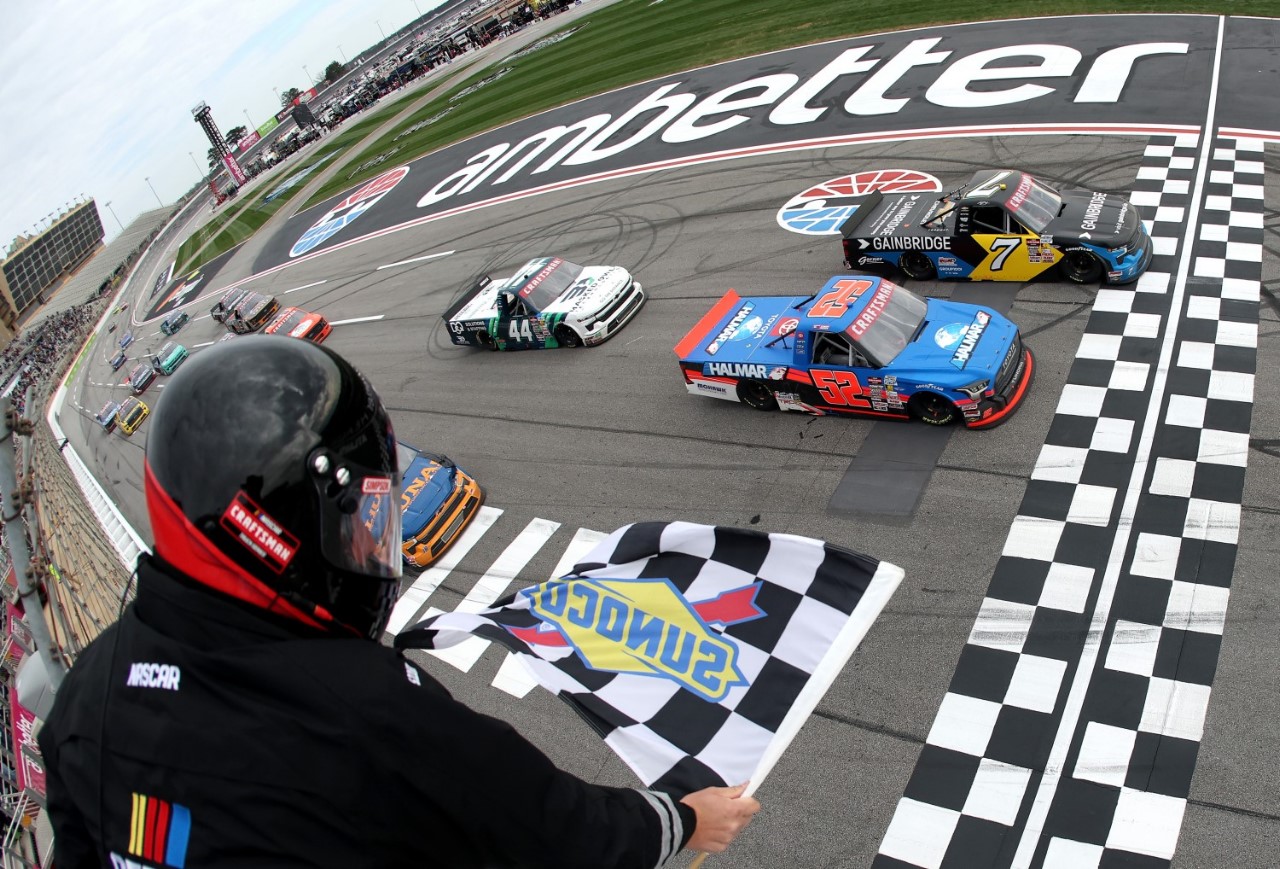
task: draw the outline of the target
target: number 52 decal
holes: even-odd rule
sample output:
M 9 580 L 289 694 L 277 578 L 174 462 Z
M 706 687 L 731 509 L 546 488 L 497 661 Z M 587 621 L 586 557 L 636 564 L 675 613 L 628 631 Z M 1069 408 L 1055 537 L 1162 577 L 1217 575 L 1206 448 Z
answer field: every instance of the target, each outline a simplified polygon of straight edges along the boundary
M 862 397 L 865 392 L 857 378 L 852 372 L 839 370 L 814 369 L 810 372 L 813 381 L 820 393 L 823 401 L 829 405 L 836 405 L 866 407 L 870 405 L 868 400 Z

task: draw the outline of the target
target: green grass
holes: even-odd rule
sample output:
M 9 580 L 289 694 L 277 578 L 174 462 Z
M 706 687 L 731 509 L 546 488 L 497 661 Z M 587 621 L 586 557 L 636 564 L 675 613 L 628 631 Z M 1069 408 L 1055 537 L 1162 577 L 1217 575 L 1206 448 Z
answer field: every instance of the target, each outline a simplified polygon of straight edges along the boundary
M 350 164 L 354 168 L 396 147 L 395 164 L 403 163 L 473 135 L 544 110 L 633 83 L 739 57 L 842 37 L 967 20 L 1126 12 L 1191 12 L 1280 17 L 1280 0 L 1219 0 L 1210 3 L 1181 0 L 990 0 L 979 7 L 941 6 L 932 0 L 779 2 L 770 0 L 622 0 L 559 28 L 581 27 L 567 39 L 514 60 L 500 60 L 481 69 L 375 141 L 362 147 Z M 308 207 L 386 170 L 382 162 L 361 171 L 339 173 L 308 199 Z M 353 146 L 398 108 L 392 104 L 337 137 L 344 147 Z M 449 98 L 506 66 L 512 71 L 454 103 Z M 426 127 L 395 140 L 413 125 L 442 113 L 453 104 L 454 108 Z M 245 235 L 228 227 L 229 238 Z

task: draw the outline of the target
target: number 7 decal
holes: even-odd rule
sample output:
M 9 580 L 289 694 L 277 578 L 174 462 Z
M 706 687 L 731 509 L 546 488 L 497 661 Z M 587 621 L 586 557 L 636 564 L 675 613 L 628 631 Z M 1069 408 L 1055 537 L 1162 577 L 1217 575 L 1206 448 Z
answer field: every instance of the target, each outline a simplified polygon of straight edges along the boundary
M 1001 237 L 993 240 L 991 244 L 991 252 L 997 256 L 990 267 L 990 271 L 995 272 L 1002 270 L 1003 266 L 1009 255 L 1021 245 L 1023 239 L 1015 237 Z

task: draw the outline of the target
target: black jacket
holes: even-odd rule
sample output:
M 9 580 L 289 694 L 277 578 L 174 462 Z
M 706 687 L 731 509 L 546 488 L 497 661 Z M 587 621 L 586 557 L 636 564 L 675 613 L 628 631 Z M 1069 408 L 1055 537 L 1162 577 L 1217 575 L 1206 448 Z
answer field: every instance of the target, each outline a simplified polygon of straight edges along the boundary
M 476 713 L 454 700 L 440 684 L 399 653 L 369 640 L 325 638 L 196 587 L 166 564 L 144 557 L 140 564 L 138 600 L 85 651 L 68 674 L 38 740 L 47 764 L 48 802 L 58 869 L 116 865 L 210 867 L 378 866 L 433 867 L 658 867 L 685 843 L 694 826 L 692 810 L 661 793 L 593 785 L 562 771 L 504 722 Z

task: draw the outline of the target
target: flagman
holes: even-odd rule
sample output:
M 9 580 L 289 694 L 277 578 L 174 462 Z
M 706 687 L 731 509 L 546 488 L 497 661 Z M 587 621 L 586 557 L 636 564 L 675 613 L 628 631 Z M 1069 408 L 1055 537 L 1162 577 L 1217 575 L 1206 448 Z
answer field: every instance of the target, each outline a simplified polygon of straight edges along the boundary
M 401 535 L 397 467 L 394 432 L 377 394 L 351 365 L 328 349 L 288 338 L 257 336 L 207 349 L 175 374 L 150 423 L 144 485 L 156 552 L 139 560 L 137 598 L 73 665 L 38 740 L 48 768 L 48 805 L 58 869 L 89 867 L 339 866 L 546 867 L 657 867 L 683 848 L 723 852 L 760 807 L 739 785 L 678 793 L 594 785 L 565 773 L 507 724 L 465 708 L 419 666 L 379 642 L 400 584 Z

